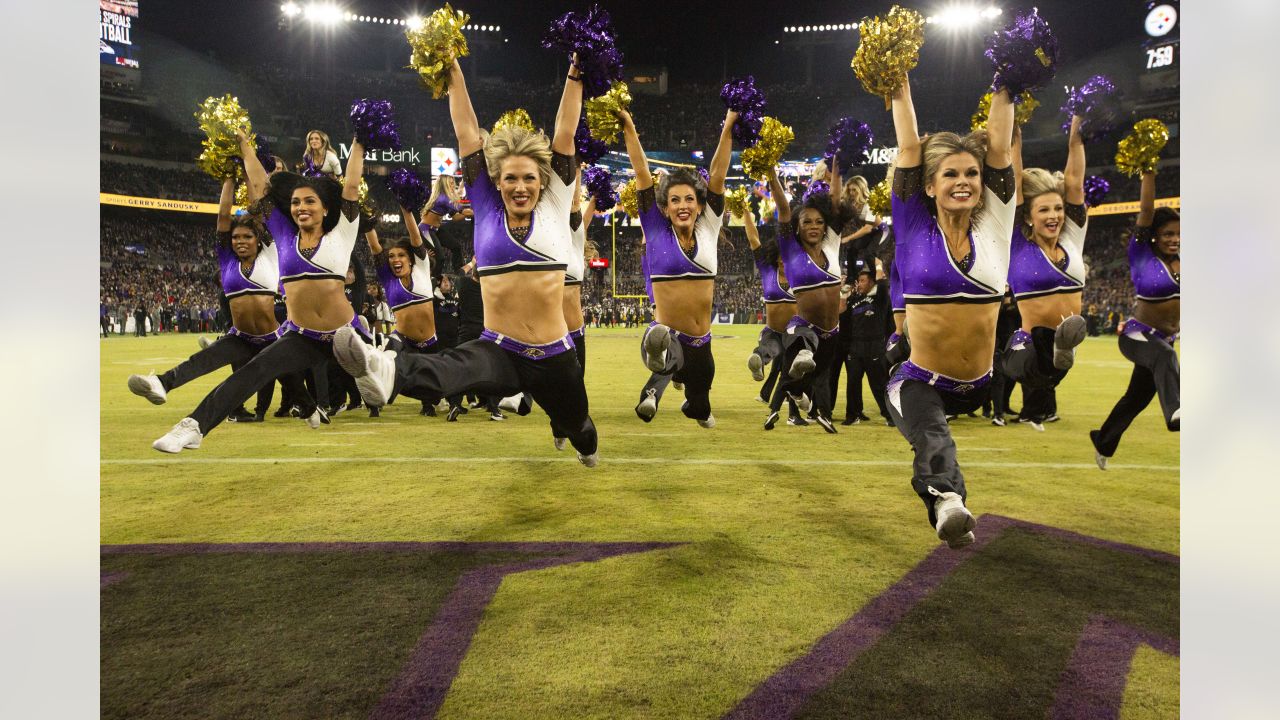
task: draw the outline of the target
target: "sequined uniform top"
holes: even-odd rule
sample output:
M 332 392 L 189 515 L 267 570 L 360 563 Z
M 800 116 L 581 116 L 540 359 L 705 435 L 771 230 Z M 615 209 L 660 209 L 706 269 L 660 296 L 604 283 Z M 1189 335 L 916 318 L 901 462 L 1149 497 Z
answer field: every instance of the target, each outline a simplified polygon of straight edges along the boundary
M 902 292 L 906 304 L 937 303 L 991 303 L 1001 300 L 1009 273 L 1010 241 L 1015 217 L 1013 168 L 983 168 L 983 208 L 972 223 L 969 233 L 971 250 L 967 262 L 958 262 L 952 258 L 943 233 L 926 200 L 922 166 L 896 169 L 891 199 L 893 223 L 896 239 L 894 264 L 901 280 Z
M 706 204 L 694 224 L 694 246 L 689 253 L 682 248 L 670 222 L 662 213 L 657 204 L 655 187 L 652 186 L 638 193 L 641 223 L 646 239 L 645 256 L 648 262 L 648 276 L 652 282 L 716 277 L 718 265 L 717 245 L 723 220 L 724 195 L 708 192 Z
M 1131 237 L 1128 248 L 1128 257 L 1131 279 L 1138 299 L 1150 302 L 1157 302 L 1180 298 L 1180 278 L 1174 274 L 1171 268 L 1156 252 L 1154 242 L 1154 232 L 1152 226 L 1138 226 Z
M 899 272 L 899 266 L 896 261 L 891 263 L 889 281 L 889 295 L 890 307 L 892 312 L 905 312 L 905 299 L 903 295 L 902 284 Z
M 352 252 L 359 235 L 358 231 L 360 212 L 357 202 L 344 199 L 336 227 L 322 236 L 318 245 L 304 255 L 298 248 L 299 233 L 297 227 L 289 216 L 277 208 L 272 210 L 265 224 L 275 240 L 278 256 L 281 283 L 294 280 L 323 278 L 345 280 Z
M 280 281 L 280 275 L 278 255 L 275 247 L 265 246 L 260 250 L 248 272 L 243 271 L 240 260 L 231 248 L 231 231 L 226 231 L 218 231 L 217 252 L 223 294 L 228 298 L 252 294 L 275 295 Z
M 569 216 L 573 181 L 576 171 L 574 159 L 554 152 L 552 160 L 553 171 L 547 186 L 541 193 L 529 226 L 522 239 L 517 239 L 508 227 L 506 209 L 499 191 L 488 174 L 482 149 L 463 158 L 463 175 L 474 216 L 474 251 L 478 275 L 485 276 L 520 271 L 565 270 L 571 250 Z
M 758 248 L 753 251 L 754 261 L 761 278 L 763 299 L 766 304 L 783 303 L 792 303 L 796 302 L 794 295 L 787 289 L 782 288 L 779 277 L 779 269 L 774 265 L 768 264 L 764 248 Z
M 413 305 L 432 302 L 434 297 L 429 256 L 425 246 L 411 248 L 416 260 L 413 264 L 409 278 L 409 288 L 405 287 L 399 278 L 395 275 L 385 257 L 376 260 L 376 271 L 385 294 L 386 301 L 393 312 Z
M 833 229 L 828 227 L 821 242 L 821 250 L 823 261 L 821 266 L 811 258 L 790 227 L 779 228 L 778 237 L 779 250 L 784 265 L 786 277 L 792 294 L 812 289 L 837 285 L 841 283 L 839 259 L 840 235 Z
M 1015 227 L 1012 234 L 1008 283 L 1015 297 L 1019 299 L 1062 293 L 1081 293 L 1086 283 L 1087 269 L 1083 257 L 1083 248 L 1088 226 L 1087 210 L 1084 205 L 1069 204 L 1065 206 L 1066 219 L 1060 231 L 1058 243 L 1065 253 L 1065 263 L 1055 263 L 1033 240 L 1026 238 L 1022 226 Z

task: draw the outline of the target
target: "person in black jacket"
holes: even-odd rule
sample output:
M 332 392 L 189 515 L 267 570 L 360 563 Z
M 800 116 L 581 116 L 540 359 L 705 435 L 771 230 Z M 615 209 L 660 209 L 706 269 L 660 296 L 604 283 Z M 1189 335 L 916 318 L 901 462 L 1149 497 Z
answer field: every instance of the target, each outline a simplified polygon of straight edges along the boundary
M 879 277 L 872 258 L 860 258 L 851 263 L 850 271 L 854 278 L 854 291 L 848 298 L 849 349 L 845 359 L 845 365 L 848 376 L 846 387 L 846 415 L 843 425 L 851 425 L 870 420 L 863 412 L 862 379 L 865 374 L 881 415 L 887 424 L 892 425 L 885 399 L 888 368 L 884 357 L 886 337 L 884 317 L 890 313 L 887 278 Z

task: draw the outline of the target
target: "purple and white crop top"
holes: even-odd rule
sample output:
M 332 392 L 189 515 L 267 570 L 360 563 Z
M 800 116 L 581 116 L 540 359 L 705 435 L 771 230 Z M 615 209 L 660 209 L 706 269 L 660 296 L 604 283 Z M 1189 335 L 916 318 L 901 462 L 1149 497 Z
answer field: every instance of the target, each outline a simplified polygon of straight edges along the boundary
M 783 303 L 792 303 L 796 302 L 794 295 L 787 289 L 781 288 L 780 275 L 780 270 L 774 265 L 769 264 L 765 251 L 761 247 L 753 250 L 754 261 L 761 278 L 763 300 L 766 304 Z
M 571 254 L 566 258 L 565 285 L 574 285 L 581 284 L 585 277 L 585 249 L 587 230 L 590 218 L 584 220 L 579 212 L 575 212 L 570 215 L 571 243 Z
M 508 227 L 506 209 L 499 191 L 488 174 L 482 149 L 463 159 L 464 179 L 474 214 L 474 250 L 478 275 L 483 276 L 519 271 L 565 270 L 571 251 L 569 217 L 575 171 L 574 159 L 553 152 L 551 177 L 547 187 L 543 189 L 527 230 L 522 240 L 517 240 Z
M 943 233 L 926 200 L 922 166 L 896 169 L 891 199 L 893 225 L 896 238 L 895 265 L 900 275 L 905 303 L 993 303 L 1001 300 L 1009 273 L 1010 241 L 1015 216 L 1013 167 L 995 169 L 987 166 L 983 167 L 983 209 L 971 226 L 969 237 L 971 249 L 968 263 L 959 264 L 952 258 Z
M 240 260 L 230 246 L 231 231 L 219 231 L 218 236 L 217 253 L 220 270 L 220 276 L 223 292 L 227 298 L 254 294 L 275 295 L 280 282 L 278 255 L 275 247 L 265 246 L 258 253 L 248 273 L 243 272 Z
M 718 266 L 717 246 L 723 220 L 724 204 L 723 195 L 708 192 L 706 203 L 694 226 L 694 247 L 691 255 L 682 248 L 669 220 L 663 215 L 657 204 L 655 186 L 638 192 L 641 224 L 646 238 L 645 256 L 648 260 L 649 277 L 652 282 L 692 279 L 708 279 L 716 277 Z
M 1131 237 L 1128 249 L 1128 257 L 1131 277 L 1137 299 L 1149 302 L 1159 302 L 1180 298 L 1180 276 L 1174 274 L 1171 267 L 1156 253 L 1151 226 L 1139 226 Z
M 901 279 L 899 275 L 898 263 L 896 261 L 891 264 L 889 282 L 889 295 L 891 311 L 896 313 L 899 312 L 905 312 L 906 306 L 905 299 L 903 295 Z
M 1065 252 L 1066 262 L 1065 266 L 1052 261 L 1034 241 L 1027 238 L 1020 226 L 1013 230 L 1011 243 L 1008 282 L 1015 298 L 1028 298 L 1053 294 L 1083 292 L 1088 271 L 1083 258 L 1083 248 L 1088 226 L 1087 211 L 1084 205 L 1066 204 L 1066 219 L 1061 229 L 1058 244 Z
M 417 260 L 413 263 L 409 279 L 409 287 L 405 288 L 400 278 L 396 277 L 384 255 L 376 260 L 376 272 L 385 294 L 387 303 L 393 312 L 413 305 L 432 302 L 434 297 L 429 258 L 425 246 L 420 246 L 412 249 L 412 251 Z
M 272 210 L 265 223 L 275 240 L 278 255 L 280 279 L 283 284 L 294 280 L 323 278 L 345 280 L 352 252 L 359 235 L 360 210 L 356 202 L 343 199 L 336 226 L 322 237 L 319 243 L 308 256 L 298 250 L 299 230 L 289 216 L 278 208 Z
M 819 266 L 808 254 L 790 227 L 779 229 L 778 236 L 779 251 L 784 265 L 786 276 L 791 292 L 795 293 L 817 288 L 839 285 L 841 281 L 839 257 L 840 235 L 832 228 L 828 227 L 821 242 L 821 251 L 823 258 L 823 266 Z

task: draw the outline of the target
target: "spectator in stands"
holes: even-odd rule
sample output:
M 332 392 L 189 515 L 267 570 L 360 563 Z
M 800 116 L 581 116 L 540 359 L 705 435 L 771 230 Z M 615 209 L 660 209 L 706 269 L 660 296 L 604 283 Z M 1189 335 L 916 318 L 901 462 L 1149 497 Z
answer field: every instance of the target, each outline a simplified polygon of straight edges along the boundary
M 303 160 L 300 170 L 305 174 L 309 171 L 317 171 L 335 179 L 342 174 L 342 168 L 337 155 L 332 149 L 328 135 L 321 130 L 310 130 L 307 136 Z

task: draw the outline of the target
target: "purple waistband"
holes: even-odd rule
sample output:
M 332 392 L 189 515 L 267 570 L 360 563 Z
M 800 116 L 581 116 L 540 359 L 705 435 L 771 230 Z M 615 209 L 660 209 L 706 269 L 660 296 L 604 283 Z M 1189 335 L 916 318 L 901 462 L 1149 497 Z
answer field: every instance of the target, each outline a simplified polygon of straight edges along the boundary
M 284 333 L 295 332 L 303 336 L 320 342 L 331 343 L 337 330 L 325 331 L 319 331 L 301 327 L 288 318 L 280 328 Z M 365 329 L 362 323 L 358 322 L 360 316 L 353 316 L 352 320 L 346 324 L 353 328 L 367 341 L 372 343 L 373 339 Z
M 897 332 L 893 332 L 886 340 L 886 350 L 893 347 L 900 342 L 902 338 L 901 334 Z
M 391 335 L 399 340 L 405 345 L 413 347 L 421 350 L 425 350 L 437 344 L 438 340 L 437 336 L 433 335 L 428 339 L 421 341 L 413 341 L 397 331 L 393 331 Z
M 958 395 L 964 395 L 985 386 L 992 379 L 992 371 L 988 370 L 984 375 L 972 380 L 959 380 L 924 369 L 908 360 L 900 364 L 891 382 L 911 379 L 925 383 L 947 393 Z
M 1178 338 L 1180 333 L 1169 334 L 1159 330 L 1132 317 L 1127 319 L 1124 325 L 1123 334 L 1127 334 L 1133 332 L 1137 332 L 1155 337 L 1168 344 L 1172 345 Z
M 569 332 L 569 337 L 575 341 L 579 338 L 585 337 L 585 322 L 584 325 L 576 329 Z
M 283 326 L 267 334 L 257 335 L 246 333 L 233 326 L 226 331 L 226 335 L 238 337 L 255 346 L 263 346 L 268 345 L 283 335 L 286 330 Z
M 792 332 L 793 328 L 800 327 L 807 327 L 812 329 L 819 338 L 825 340 L 833 338 L 838 334 L 839 328 L 838 321 L 836 326 L 830 329 L 823 329 L 806 320 L 798 315 L 792 317 L 787 326 L 787 332 Z
M 493 342 L 503 349 L 519 356 L 534 360 L 543 360 L 565 352 L 574 350 L 575 346 L 568 334 L 559 340 L 540 345 L 527 344 L 509 337 L 500 334 L 486 328 L 481 335 L 481 339 Z
M 700 347 L 710 344 L 713 335 L 709 332 L 701 336 L 692 336 L 670 328 L 669 332 L 683 345 L 687 347 Z M 651 328 L 659 324 L 656 320 L 650 322 L 649 327 Z
M 1033 337 L 1030 333 L 1019 327 L 1011 336 L 1006 346 L 1006 350 L 1010 350 L 1019 345 L 1033 344 Z

